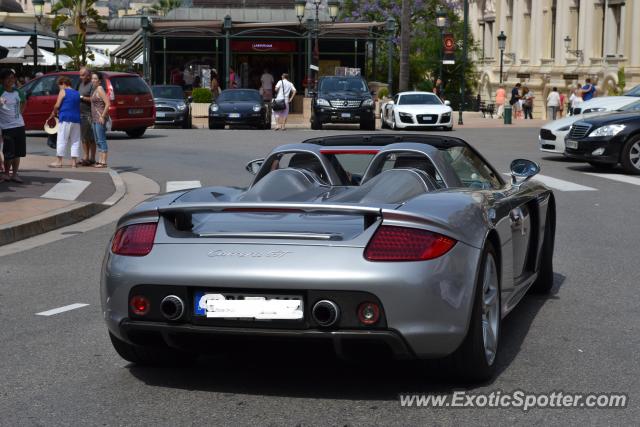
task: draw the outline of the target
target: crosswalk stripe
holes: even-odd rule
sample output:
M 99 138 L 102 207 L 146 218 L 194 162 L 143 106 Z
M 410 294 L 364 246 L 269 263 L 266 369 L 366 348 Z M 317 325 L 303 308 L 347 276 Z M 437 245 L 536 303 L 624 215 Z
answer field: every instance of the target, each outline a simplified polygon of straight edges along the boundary
M 175 191 L 189 189 L 198 188 L 202 187 L 201 181 L 167 181 L 166 186 L 166 192 L 170 192 Z
M 41 196 L 43 198 L 65 200 L 72 201 L 76 199 L 91 183 L 90 181 L 86 181 L 69 179 L 62 179 L 59 183 L 52 187 L 51 189 Z
M 565 192 L 582 191 L 598 191 L 598 189 L 582 185 L 552 177 L 543 175 L 536 175 L 533 179 L 538 181 L 546 185 L 551 188 L 561 191 Z
M 627 183 L 640 186 L 640 178 L 631 176 L 618 174 L 596 173 L 585 172 L 586 176 L 587 175 L 604 178 L 620 182 Z
M 76 303 L 74 304 L 73 304 L 57 308 L 42 312 L 38 313 L 36 313 L 36 315 L 41 316 L 46 316 L 46 317 L 50 316 L 64 312 L 88 306 L 90 304 L 82 303 Z

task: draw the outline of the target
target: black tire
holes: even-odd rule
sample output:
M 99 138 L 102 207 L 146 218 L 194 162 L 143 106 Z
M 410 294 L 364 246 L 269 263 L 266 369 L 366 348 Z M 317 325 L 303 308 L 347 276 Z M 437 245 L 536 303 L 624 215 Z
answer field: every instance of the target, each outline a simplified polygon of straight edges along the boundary
M 146 128 L 137 128 L 135 129 L 127 130 L 126 133 L 130 138 L 139 138 L 143 136 L 146 131 Z
M 118 338 L 109 331 L 109 336 L 113 346 L 117 353 L 124 359 L 130 362 L 140 365 L 168 365 L 179 364 L 188 362 L 192 362 L 195 358 L 193 354 L 173 349 L 167 346 L 161 347 L 149 347 L 132 345 Z
M 213 130 L 214 129 L 224 129 L 225 125 L 223 123 L 222 125 L 214 123 L 211 121 L 209 121 L 209 129 Z
M 382 114 L 381 117 L 381 129 L 388 129 L 389 127 L 389 126 L 384 119 L 384 114 Z
M 265 119 L 265 121 L 263 127 L 266 130 L 270 130 L 271 128 L 271 119 L 270 115 L 266 115 L 268 116 Z
M 360 123 L 360 130 L 364 130 L 375 131 L 376 129 L 375 119 L 372 120 L 364 121 Z
M 530 287 L 529 292 L 535 294 L 549 294 L 554 284 L 553 261 L 553 255 L 555 243 L 555 213 L 552 212 L 553 207 L 549 204 L 547 215 L 540 263 L 540 267 L 536 281 Z
M 191 129 L 192 127 L 192 119 L 190 114 L 187 114 L 183 120 L 182 125 L 183 130 L 184 129 Z
M 322 124 L 317 121 L 314 119 L 312 119 L 311 122 L 311 129 L 314 130 L 322 130 Z
M 640 162 L 635 167 L 630 157 L 640 154 L 640 135 L 636 135 L 628 140 L 624 146 L 622 150 L 621 158 L 621 162 L 622 166 L 626 173 L 633 174 L 635 175 L 640 174 Z
M 599 171 L 608 171 L 615 168 L 616 165 L 608 163 L 604 163 L 595 161 L 592 161 L 588 162 L 592 167 Z
M 453 130 L 453 126 L 449 127 L 444 127 L 443 130 L 449 132 Z
M 501 308 L 499 274 L 498 275 L 498 290 L 497 294 L 498 302 L 497 337 L 496 353 L 492 363 L 489 364 L 485 355 L 485 349 L 483 335 L 482 313 L 483 281 L 487 257 L 493 257 L 497 269 L 499 269 L 499 260 L 491 243 L 487 242 L 481 260 L 481 266 L 477 280 L 470 322 L 467 335 L 458 349 L 446 359 L 452 374 L 464 381 L 477 382 L 490 380 L 494 376 L 499 353 L 501 322 Z

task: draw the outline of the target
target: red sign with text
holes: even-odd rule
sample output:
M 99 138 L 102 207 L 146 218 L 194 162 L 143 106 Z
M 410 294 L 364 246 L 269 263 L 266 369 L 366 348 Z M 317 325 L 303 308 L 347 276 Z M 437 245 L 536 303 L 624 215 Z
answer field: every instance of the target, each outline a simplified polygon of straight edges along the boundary
M 298 50 L 295 42 L 289 41 L 236 41 L 238 40 L 230 42 L 231 51 L 236 52 L 294 52 Z

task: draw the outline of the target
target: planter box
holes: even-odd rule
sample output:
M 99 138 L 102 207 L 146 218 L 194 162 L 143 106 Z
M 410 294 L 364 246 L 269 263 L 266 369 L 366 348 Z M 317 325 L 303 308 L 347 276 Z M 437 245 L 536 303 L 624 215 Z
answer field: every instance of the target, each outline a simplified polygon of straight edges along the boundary
M 192 117 L 196 118 L 199 117 L 208 117 L 208 113 L 209 107 L 212 104 L 206 103 L 191 103 L 191 113 Z

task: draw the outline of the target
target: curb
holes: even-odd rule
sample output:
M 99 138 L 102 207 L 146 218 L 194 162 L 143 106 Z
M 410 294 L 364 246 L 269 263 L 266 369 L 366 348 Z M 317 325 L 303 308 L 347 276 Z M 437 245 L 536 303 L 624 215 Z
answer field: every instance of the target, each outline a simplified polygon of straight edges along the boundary
M 0 226 L 0 246 L 6 245 L 60 228 L 68 226 L 87 219 L 103 211 L 119 202 L 126 193 L 126 185 L 118 173 L 112 169 L 108 170 L 116 190 L 109 198 L 102 203 L 78 202 L 66 207 L 57 209 L 41 215 L 23 220 L 16 221 Z

